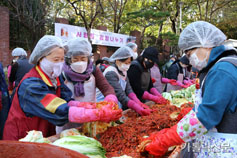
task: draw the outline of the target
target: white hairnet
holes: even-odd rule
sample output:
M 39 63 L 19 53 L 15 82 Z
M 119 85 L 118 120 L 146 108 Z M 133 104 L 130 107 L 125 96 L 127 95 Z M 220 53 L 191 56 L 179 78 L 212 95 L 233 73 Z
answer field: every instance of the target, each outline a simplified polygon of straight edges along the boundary
M 178 44 L 180 49 L 184 51 L 194 48 L 204 47 L 205 48 L 210 48 L 221 45 L 226 39 L 226 37 L 224 33 L 219 29 L 215 26 L 207 22 L 203 21 L 198 21 L 190 24 L 184 29 L 180 35 Z
M 58 37 L 50 35 L 46 35 L 44 36 L 39 40 L 34 49 L 31 55 L 30 54 L 29 62 L 33 64 L 37 64 L 39 60 L 43 57 L 48 55 L 52 49 L 53 49 L 57 47 L 64 48 L 63 45 L 62 40 Z
M 110 58 L 106 57 L 102 57 L 102 60 L 109 62 L 110 60 Z
M 71 40 L 66 44 L 66 48 L 68 49 L 67 55 L 65 55 L 69 58 L 71 58 L 71 56 L 77 56 L 81 55 L 88 56 L 92 56 L 92 47 L 90 43 L 86 40 L 82 40 L 78 38 L 76 38 Z
M 13 58 L 15 56 L 27 56 L 27 55 L 26 51 L 22 48 L 15 48 L 16 49 L 13 49 L 12 54 Z
M 121 47 L 115 51 L 115 53 L 110 57 L 110 61 L 113 62 L 116 60 L 125 59 L 131 57 L 133 57 L 133 50 L 130 48 L 126 46 L 122 46 L 124 47 Z
M 137 44 L 132 42 L 130 42 L 125 45 L 132 49 L 137 48 Z

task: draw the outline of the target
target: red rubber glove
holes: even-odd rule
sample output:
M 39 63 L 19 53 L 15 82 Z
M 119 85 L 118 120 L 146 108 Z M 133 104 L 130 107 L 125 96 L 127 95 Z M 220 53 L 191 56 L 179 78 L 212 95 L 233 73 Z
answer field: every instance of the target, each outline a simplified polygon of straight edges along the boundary
M 139 104 L 132 100 L 129 100 L 127 104 L 127 106 L 131 109 L 135 110 L 136 112 L 142 116 L 149 115 L 151 113 L 151 109 L 146 109 L 144 108 Z
M 122 109 L 114 110 L 113 109 L 114 104 L 113 106 L 113 104 L 109 104 L 105 106 L 104 106 L 100 109 L 99 110 L 100 119 L 98 120 L 105 122 L 109 122 L 119 120 L 119 119 L 122 115 Z
M 156 81 L 156 79 L 152 78 L 151 77 L 152 83 L 155 83 Z
M 165 129 L 164 129 L 156 133 L 152 134 L 151 135 L 151 136 L 143 140 L 143 141 L 139 147 L 140 148 L 140 152 L 142 152 L 145 150 L 149 152 L 149 154 L 151 154 L 157 156 L 163 156 L 167 151 L 169 147 L 176 145 L 180 145 L 185 142 L 179 137 L 179 136 L 176 131 L 177 129 L 177 125 L 176 125 L 171 128 Z
M 176 80 L 172 79 L 171 78 L 169 83 L 172 85 L 177 85 L 177 84 Z

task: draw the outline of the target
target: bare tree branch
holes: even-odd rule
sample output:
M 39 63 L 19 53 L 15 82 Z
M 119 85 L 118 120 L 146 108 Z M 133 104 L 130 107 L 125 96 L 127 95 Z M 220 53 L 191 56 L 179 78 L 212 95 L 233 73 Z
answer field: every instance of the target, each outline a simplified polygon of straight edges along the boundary
M 211 11 L 211 15 L 212 14 L 218 10 L 229 4 L 229 3 L 233 1 L 234 0 L 230 0 L 224 3 L 221 4 L 223 5 L 221 5 L 215 9 Z
M 212 10 L 214 9 L 216 2 L 216 0 L 213 0 L 213 2 L 212 6 L 210 10 L 209 22 L 213 21 L 212 20 L 212 16 L 213 16 Z
M 206 4 L 205 17 L 205 21 L 207 21 L 208 15 L 209 2 L 209 0 L 206 0 Z
M 202 12 L 200 2 L 201 1 L 197 0 L 198 10 L 199 8 L 200 18 L 199 18 L 201 21 L 202 17 Z

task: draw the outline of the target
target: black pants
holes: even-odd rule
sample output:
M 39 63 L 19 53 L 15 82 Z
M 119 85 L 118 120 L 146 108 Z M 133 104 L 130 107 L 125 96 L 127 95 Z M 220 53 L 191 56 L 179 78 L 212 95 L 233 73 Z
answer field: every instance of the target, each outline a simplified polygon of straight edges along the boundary
M 0 140 L 2 139 L 4 127 L 5 123 L 7 119 L 10 108 L 10 101 L 9 96 L 7 92 L 6 92 L 2 94 L 2 110 L 0 112 Z

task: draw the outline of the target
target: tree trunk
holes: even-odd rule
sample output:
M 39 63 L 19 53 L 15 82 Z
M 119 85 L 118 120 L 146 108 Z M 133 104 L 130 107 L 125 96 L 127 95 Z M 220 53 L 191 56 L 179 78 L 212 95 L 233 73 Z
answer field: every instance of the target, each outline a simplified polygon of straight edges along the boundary
M 143 49 L 143 46 L 144 34 L 146 30 L 147 26 L 144 26 L 143 30 L 141 34 L 140 45 L 140 49 Z
M 160 38 L 160 34 L 163 28 L 163 23 L 161 23 L 160 28 L 159 26 L 158 36 L 156 40 L 155 45 L 158 45 L 158 41 Z
M 177 20 L 170 18 L 171 22 L 171 27 L 172 31 L 176 34 L 177 30 L 176 32 L 176 21 Z

